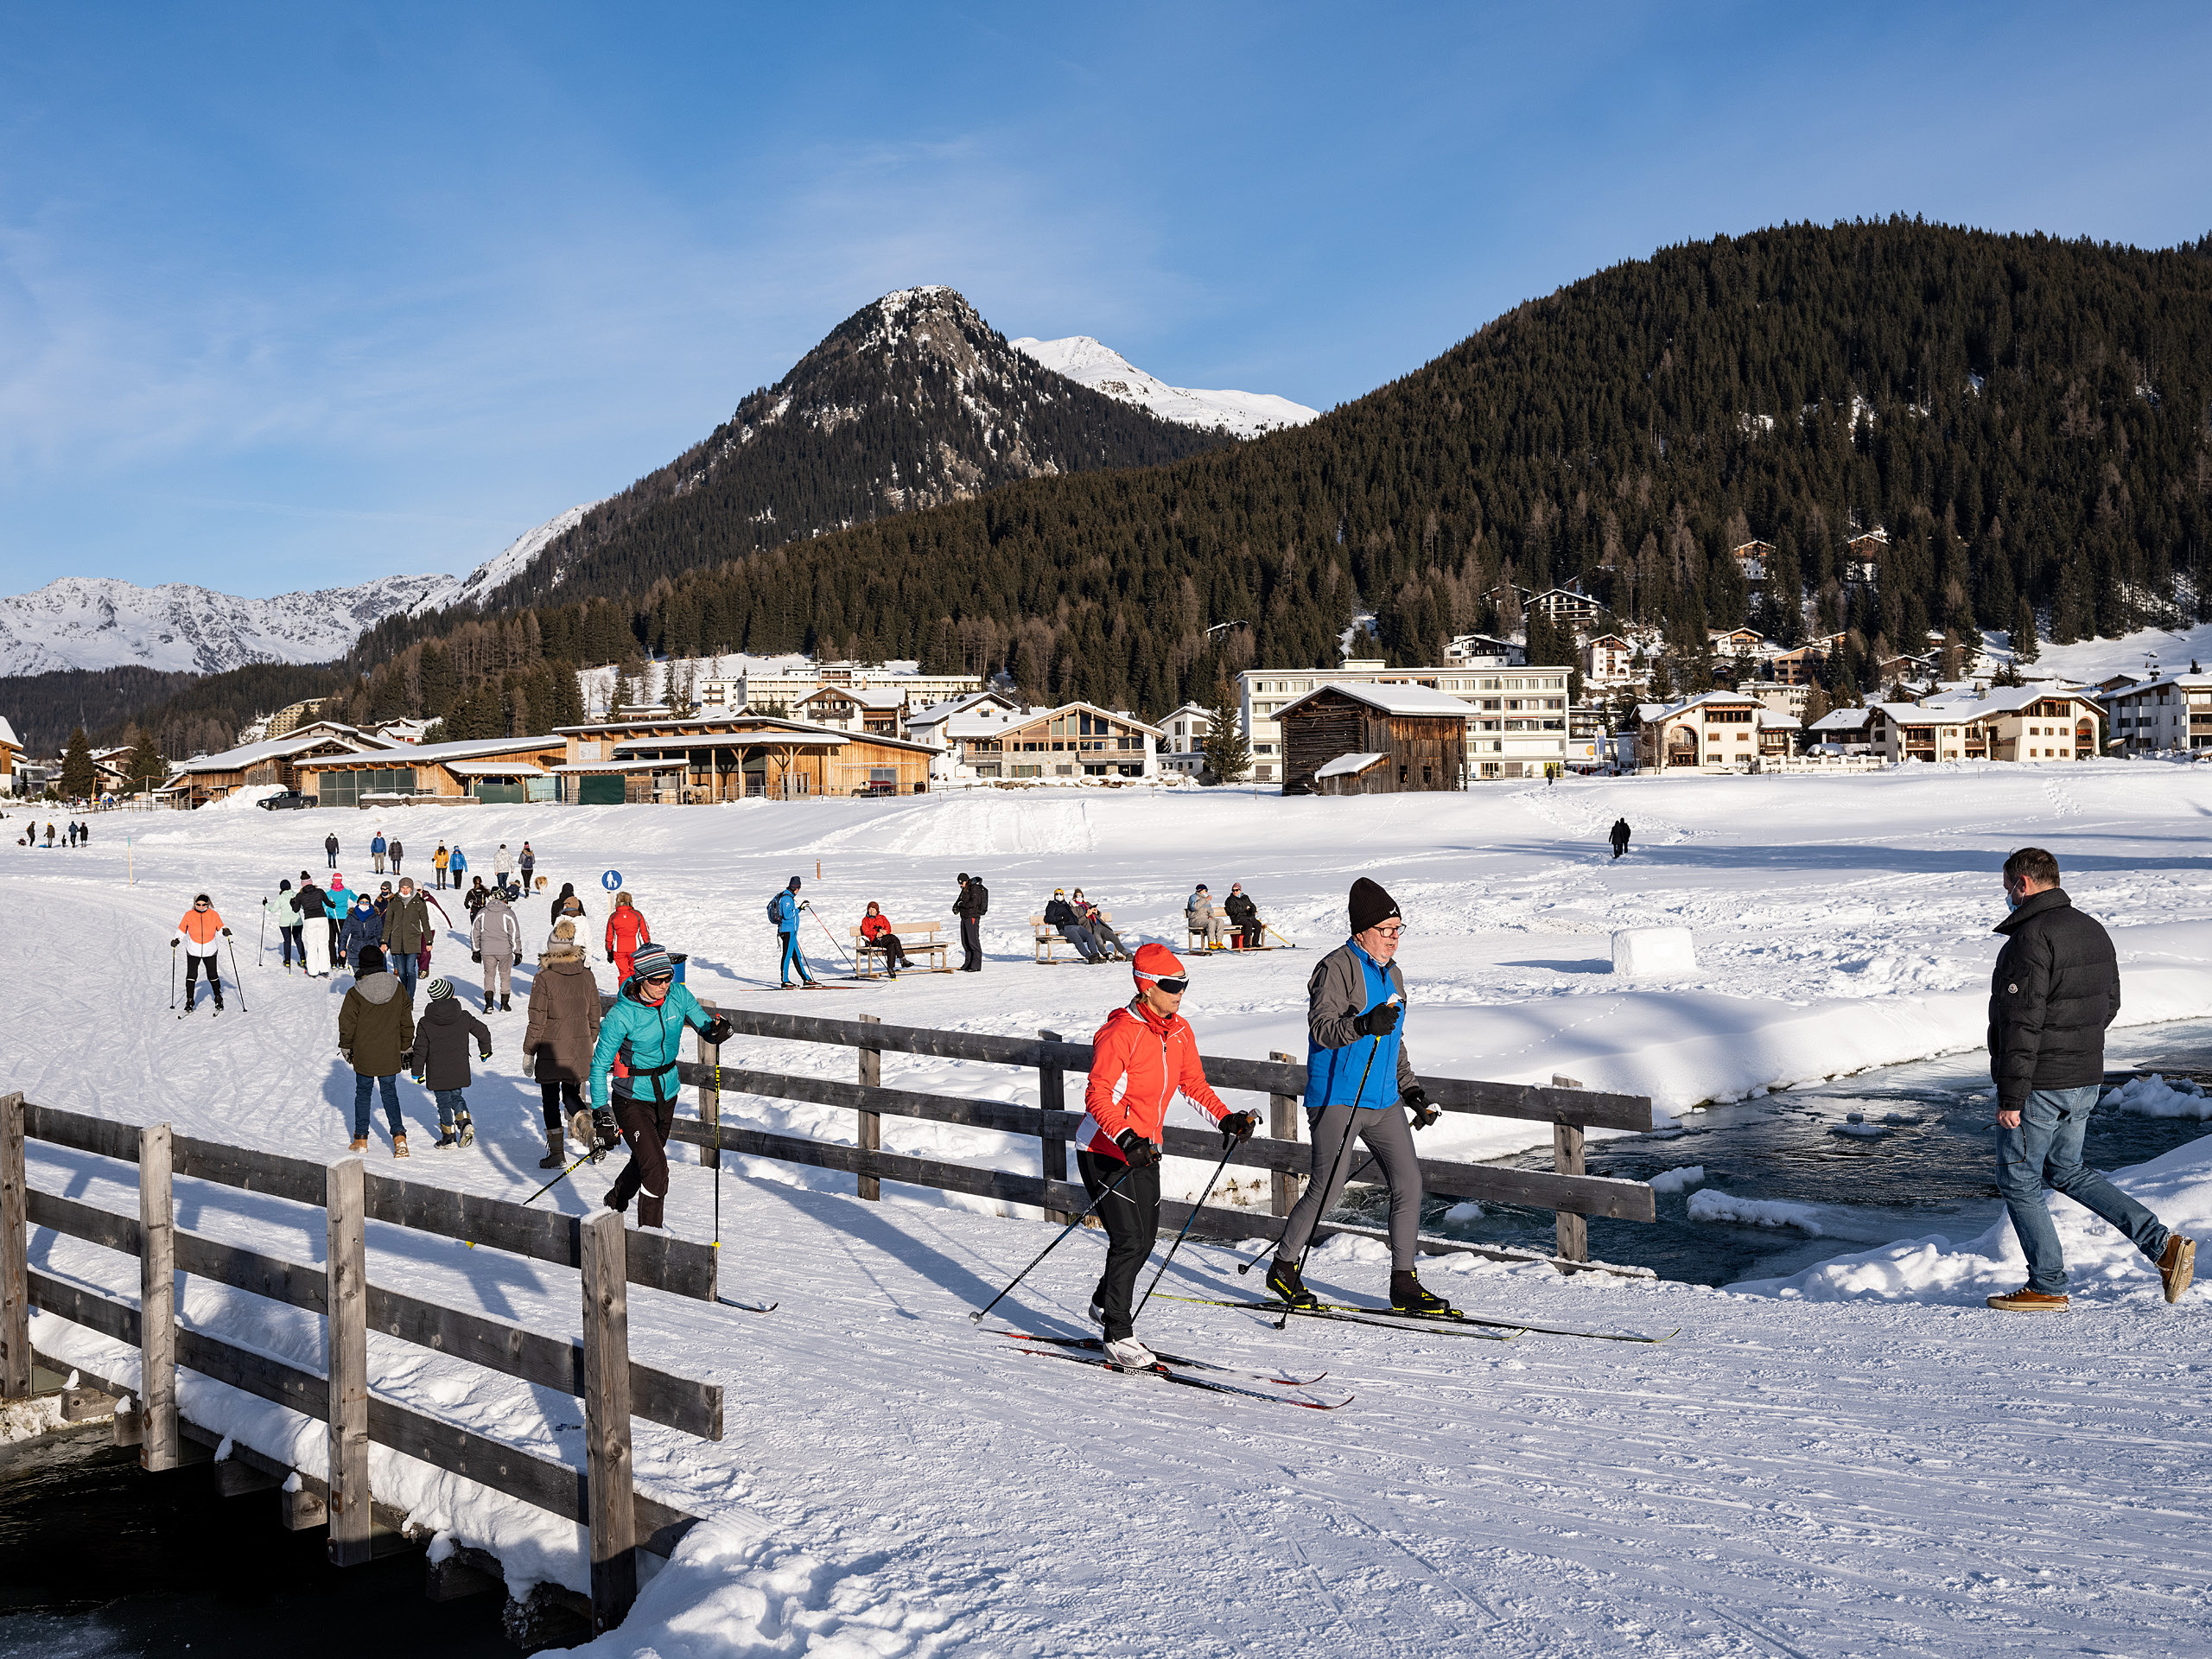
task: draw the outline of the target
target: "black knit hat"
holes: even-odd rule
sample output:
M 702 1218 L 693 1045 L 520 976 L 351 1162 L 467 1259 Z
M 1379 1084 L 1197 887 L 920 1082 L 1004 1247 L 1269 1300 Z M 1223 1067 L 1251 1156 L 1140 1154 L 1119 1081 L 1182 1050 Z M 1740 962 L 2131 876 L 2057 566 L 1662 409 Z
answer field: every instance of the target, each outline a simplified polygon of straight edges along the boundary
M 1350 931 L 1356 935 L 1377 925 L 1389 918 L 1402 917 L 1399 907 L 1384 888 L 1371 880 L 1363 877 L 1356 880 L 1351 890 L 1349 899 Z
M 359 953 L 356 976 L 361 979 L 386 971 L 386 959 L 380 946 L 371 944 L 364 947 Z

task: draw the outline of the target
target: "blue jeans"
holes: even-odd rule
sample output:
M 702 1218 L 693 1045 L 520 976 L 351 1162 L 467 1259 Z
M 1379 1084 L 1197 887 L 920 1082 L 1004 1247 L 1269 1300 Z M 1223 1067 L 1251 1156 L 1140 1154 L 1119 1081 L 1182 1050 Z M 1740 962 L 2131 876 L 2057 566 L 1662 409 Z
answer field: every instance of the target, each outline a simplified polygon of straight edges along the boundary
M 782 983 L 790 985 L 794 965 L 802 979 L 810 982 L 812 977 L 798 944 L 797 931 L 779 934 L 782 948 L 780 970 Z
M 459 1090 L 434 1090 L 441 1132 L 453 1130 L 457 1115 L 464 1118 L 467 1115 L 464 1092 Z
M 388 965 L 400 979 L 404 992 L 412 1001 L 420 972 L 420 959 L 417 952 L 394 953 L 388 961 Z
M 2081 1155 L 2088 1122 L 2100 1095 L 2098 1085 L 2031 1092 L 2023 1109 L 2019 1128 L 1998 1128 L 1998 1183 L 2028 1262 L 2028 1288 L 2044 1294 L 2064 1295 L 2069 1283 L 2061 1243 L 2044 1194 L 2046 1186 L 2076 1201 L 2122 1232 L 2147 1256 L 2155 1261 L 2164 1251 L 2170 1232 L 2148 1209 L 2113 1187 L 2104 1175 L 2082 1165 Z
M 376 1077 L 357 1074 L 354 1121 L 354 1139 L 365 1139 L 369 1134 L 372 1090 L 379 1084 L 390 1128 L 395 1136 L 404 1133 L 404 1123 L 399 1106 L 396 1075 Z

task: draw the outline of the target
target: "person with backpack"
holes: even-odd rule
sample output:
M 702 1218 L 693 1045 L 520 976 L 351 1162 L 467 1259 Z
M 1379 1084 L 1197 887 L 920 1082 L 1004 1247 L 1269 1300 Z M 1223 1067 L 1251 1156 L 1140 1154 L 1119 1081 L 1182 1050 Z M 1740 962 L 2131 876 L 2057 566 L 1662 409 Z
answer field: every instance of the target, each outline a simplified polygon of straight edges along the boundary
M 980 922 L 988 909 L 988 893 L 982 878 L 962 873 L 958 875 L 959 891 L 952 908 L 954 916 L 959 918 L 963 959 L 960 971 L 982 971 L 984 957 L 980 935 Z
M 616 893 L 613 910 L 604 931 L 607 958 L 616 967 L 618 985 L 631 978 L 631 964 L 638 948 L 651 942 L 650 928 L 641 912 L 636 909 L 631 894 L 626 890 Z
M 529 842 L 525 839 L 519 855 L 518 867 L 525 894 L 530 891 L 536 863 L 535 855 Z
M 601 1024 L 601 996 L 572 923 L 556 925 L 530 986 L 522 1052 L 532 1063 L 531 1074 L 539 1085 L 548 1150 L 540 1168 L 558 1169 L 567 1161 L 565 1134 L 572 1115 L 582 1116 L 576 1139 L 602 1154 L 621 1141 L 610 1107 L 596 1116 L 586 1111 L 581 1090 L 591 1074 L 594 1050 Z
M 410 1003 L 420 972 L 419 954 L 433 933 L 424 895 L 417 892 L 411 878 L 401 879 L 397 899 L 385 913 L 380 938 Z
M 1109 1017 L 1095 1035 L 1084 1116 L 1077 1129 L 1078 1169 L 1109 1240 L 1103 1271 L 1091 1298 L 1090 1315 L 1103 1329 L 1105 1355 L 1118 1366 L 1147 1370 L 1158 1362 L 1134 1334 L 1131 1296 L 1136 1276 L 1157 1238 L 1165 1116 L 1179 1094 L 1211 1117 L 1222 1133 L 1224 1148 L 1254 1134 L 1258 1118 L 1250 1112 L 1232 1112 L 1206 1083 L 1195 1034 L 1179 1010 L 1189 982 L 1182 962 L 1167 946 L 1153 942 L 1139 948 L 1132 965 L 1136 995 Z
M 662 1227 L 669 1175 L 664 1147 L 680 1090 L 675 1077 L 684 1029 L 698 1030 L 703 1043 L 719 1046 L 734 1033 L 728 1020 L 709 1017 L 686 988 L 673 983 L 675 963 L 662 945 L 647 944 L 634 957 L 635 977 L 621 988 L 602 1020 L 593 1053 L 588 1099 L 595 1106 L 610 1107 L 632 1157 L 603 1199 L 619 1215 L 640 1192 L 638 1221 L 641 1229 Z M 618 1058 L 625 1075 L 612 1075 Z
M 505 898 L 505 888 L 489 895 L 471 925 L 472 958 L 483 966 L 484 1008 L 490 1012 L 496 987 L 499 1012 L 510 1012 L 511 970 L 522 946 L 519 925 Z
M 362 951 L 355 982 L 346 992 L 339 1014 L 339 1050 L 356 1075 L 354 1122 L 350 1150 L 357 1154 L 367 1148 L 372 1094 L 380 1089 L 391 1135 L 395 1159 L 409 1157 L 404 1121 L 400 1109 L 396 1080 L 414 1043 L 415 1029 L 410 998 L 401 995 L 400 980 L 386 969 L 383 950 L 372 944 Z
M 324 844 L 327 860 L 327 868 L 337 869 L 340 842 L 334 831 L 327 836 Z
M 801 905 L 798 898 L 803 879 L 796 874 L 790 879 L 786 887 L 777 893 L 767 904 L 766 912 L 779 938 L 781 989 L 793 988 L 790 976 L 795 965 L 806 989 L 817 987 L 798 943 L 798 933 Z
M 473 1080 L 468 1058 L 472 1038 L 480 1060 L 489 1061 L 493 1052 L 490 1030 L 459 1002 L 446 978 L 437 976 L 428 982 L 425 1015 L 416 1026 L 411 1050 L 404 1058 L 415 1081 L 434 1092 L 440 1127 L 436 1149 L 471 1147 L 475 1137 L 464 1093 Z
M 216 1014 L 222 1013 L 224 1005 L 218 957 L 221 941 L 231 934 L 207 893 L 196 894 L 191 906 L 179 921 L 172 947 L 184 946 L 186 957 L 184 1012 L 189 1014 L 194 1007 L 196 979 L 203 974 L 211 987 Z
M 380 874 L 385 872 L 387 847 L 386 841 L 380 829 L 375 832 L 371 843 L 373 869 L 372 873 Z

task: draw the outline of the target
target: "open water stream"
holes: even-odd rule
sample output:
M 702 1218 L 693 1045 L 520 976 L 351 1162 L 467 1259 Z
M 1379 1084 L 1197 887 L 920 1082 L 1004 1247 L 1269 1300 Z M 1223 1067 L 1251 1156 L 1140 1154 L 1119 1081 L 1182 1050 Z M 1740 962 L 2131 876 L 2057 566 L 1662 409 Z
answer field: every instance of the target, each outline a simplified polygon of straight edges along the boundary
M 1643 1181 L 1698 1166 L 1702 1179 L 1657 1195 L 1656 1224 L 1592 1219 L 1589 1251 L 1594 1259 L 1650 1267 L 1662 1277 L 1713 1285 L 1789 1274 L 1837 1255 L 1936 1232 L 1961 1243 L 1980 1233 L 2003 1213 L 1994 1183 L 1994 1101 L 1984 1050 L 1872 1071 L 1683 1115 L 1677 1128 L 1589 1142 L 1586 1160 L 1590 1173 Z M 2116 1030 L 2107 1040 L 2108 1084 L 2143 1071 L 2212 1081 L 2212 1020 Z M 2142 1162 L 2212 1130 L 2206 1119 L 2147 1117 L 2101 1105 L 2086 1135 L 2085 1161 L 2108 1171 Z M 1424 1229 L 1445 1236 L 1548 1252 L 1554 1243 L 1553 1212 L 1498 1205 L 1466 1206 L 1432 1199 L 1424 1206 Z M 1790 1219 L 1781 1225 L 1691 1219 L 1690 1199 L 1700 1188 L 1783 1205 Z M 1384 1191 L 1359 1191 L 1339 1213 L 1378 1226 L 1387 1218 Z M 1503 1161 L 1549 1170 L 1548 1149 Z

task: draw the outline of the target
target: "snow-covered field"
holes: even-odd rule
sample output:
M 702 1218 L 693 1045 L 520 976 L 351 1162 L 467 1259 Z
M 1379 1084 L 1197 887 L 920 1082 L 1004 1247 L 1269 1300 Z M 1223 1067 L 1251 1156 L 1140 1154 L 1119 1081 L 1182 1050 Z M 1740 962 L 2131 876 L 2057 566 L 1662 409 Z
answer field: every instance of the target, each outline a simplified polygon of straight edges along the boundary
M 1048 1236 L 1037 1226 L 919 1192 L 862 1205 L 836 1174 L 748 1163 L 723 1186 L 724 1290 L 782 1302 L 766 1318 L 639 1293 L 632 1306 L 639 1355 L 728 1385 L 728 1438 L 714 1448 L 640 1425 L 639 1478 L 662 1498 L 709 1517 L 606 1653 L 1796 1653 L 2202 1650 L 2212 1573 L 2203 1406 L 2212 1368 L 2212 1293 L 2168 1309 L 2146 1268 L 2075 1211 L 2063 1220 L 2082 1284 L 2071 1317 L 2012 1321 L 1979 1306 L 2020 1274 L 2008 1228 L 1966 1242 L 1914 1240 L 1733 1292 L 1439 1259 L 1426 1275 L 1463 1306 L 1548 1324 L 1683 1332 L 1658 1348 L 1529 1335 L 1510 1344 L 1327 1326 L 1281 1335 L 1244 1313 L 1155 1300 L 1142 1331 L 1161 1344 L 1242 1364 L 1310 1366 L 1356 1399 L 1329 1416 L 1216 1398 L 1023 1355 L 965 1320 Z M 1302 986 L 1356 874 L 1382 880 L 1406 910 L 1410 1050 L 1425 1071 L 1644 1090 L 1669 1109 L 1978 1044 L 2005 852 L 2042 843 L 2120 945 L 2130 1022 L 2202 1015 L 2212 1003 L 2212 782 L 2180 766 L 1942 768 L 1866 777 L 1577 782 L 1382 802 L 1094 791 L 696 809 L 487 807 L 392 812 L 418 871 L 442 836 L 486 869 L 496 842 L 531 837 L 554 885 L 574 879 L 601 924 L 601 871 L 615 868 L 703 996 L 730 1004 L 1084 1038 L 1128 991 L 1122 969 L 1032 965 L 1026 920 L 1056 886 L 1084 886 L 1129 936 L 1180 939 L 1179 906 L 1192 881 L 1243 881 L 1300 950 L 1199 962 L 1187 1009 L 1212 1053 L 1301 1052 Z M 0 1084 L 47 1103 L 317 1157 L 343 1154 L 353 1087 L 334 1050 L 338 982 L 246 966 L 247 1011 L 178 1021 L 165 1007 L 170 926 L 205 887 L 248 946 L 276 878 L 321 868 L 321 837 L 336 827 L 349 884 L 365 880 L 370 814 L 268 814 L 234 805 L 189 816 L 108 815 L 82 853 L 0 848 L 11 949 Z M 990 882 L 987 974 L 782 995 L 761 905 L 793 873 L 840 936 L 872 897 L 897 918 L 944 918 L 963 868 Z M 428 1096 L 402 1083 L 416 1148 L 407 1174 L 518 1198 L 538 1181 L 536 1094 L 519 1079 L 520 1000 L 471 1096 L 479 1147 L 437 1155 Z M 573 1277 L 372 1228 L 372 1277 L 545 1330 L 577 1328 Z M 381 1388 L 452 1419 L 575 1457 L 576 1403 L 414 1351 L 377 1349 Z M 514 1578 L 585 1582 L 573 1530 L 381 1453 L 378 1488 L 503 1558 Z M 301 1260 L 321 1255 L 315 1213 L 186 1182 L 192 1226 Z M 1076 1331 L 1101 1241 L 1079 1233 L 999 1311 L 1026 1329 Z M 316 1364 L 315 1322 L 195 1281 L 188 1318 Z M 2212 1142 L 2193 1141 L 2125 1178 L 2173 1223 L 2212 1231 Z M 321 1442 L 299 1421 L 194 1381 L 188 1410 L 313 1470 Z M 1614 929 L 1688 925 L 1700 967 L 1682 980 L 1621 984 L 1609 970 Z M 887 1084 L 1021 1098 L 1031 1080 L 992 1068 L 886 1056 Z M 886 1147 L 1033 1166 L 1034 1145 L 886 1119 Z M 33 1182 L 127 1209 L 112 1168 L 35 1147 Z M 1316 1255 L 1313 1278 L 1358 1299 L 1382 1289 L 1378 1247 L 1344 1238 Z M 136 1279 L 120 1258 L 41 1234 L 34 1255 L 127 1297 Z M 1528 1126 L 1448 1117 L 1427 1149 L 1486 1156 L 1529 1144 Z M 676 1231 L 708 1236 L 713 1178 L 684 1156 L 669 1206 Z M 763 1124 L 849 1140 L 849 1117 L 824 1109 L 725 1100 Z M 1226 1249 L 1186 1250 L 1166 1288 L 1249 1290 Z M 842 1051 L 737 1042 L 741 1063 L 849 1076 Z M 97 1373 L 130 1375 L 128 1359 L 41 1315 L 36 1337 Z M 546 1199 L 581 1211 L 620 1167 L 610 1161 Z M 2188 1094 L 2139 1084 L 2139 1108 L 2187 1116 Z M 1637 839 L 1615 864 L 1603 833 L 1624 814 Z M 466 978 L 466 944 L 445 940 L 435 967 Z

